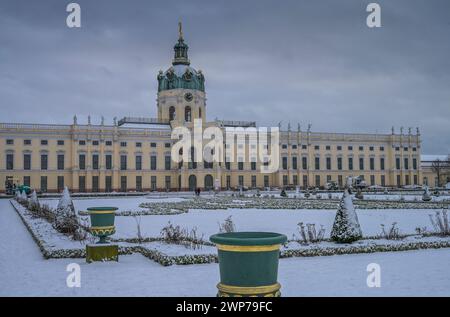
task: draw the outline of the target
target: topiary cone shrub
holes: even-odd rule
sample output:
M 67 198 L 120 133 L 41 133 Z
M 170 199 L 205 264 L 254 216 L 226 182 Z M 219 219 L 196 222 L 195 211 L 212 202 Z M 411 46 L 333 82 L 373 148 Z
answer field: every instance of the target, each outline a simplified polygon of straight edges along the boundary
M 362 238 L 362 233 L 358 218 L 354 208 L 351 196 L 349 191 L 349 187 L 346 187 L 338 208 L 335 219 L 332 229 L 331 234 L 331 239 L 338 243 L 351 243 L 358 240 Z

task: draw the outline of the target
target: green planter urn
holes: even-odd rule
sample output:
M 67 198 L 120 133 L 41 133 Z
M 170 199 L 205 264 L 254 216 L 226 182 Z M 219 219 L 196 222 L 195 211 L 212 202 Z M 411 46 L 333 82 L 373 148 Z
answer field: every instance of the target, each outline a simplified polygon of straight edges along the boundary
M 96 243 L 101 244 L 107 243 L 106 237 L 115 233 L 115 228 L 114 224 L 115 216 L 115 211 L 119 208 L 113 207 L 93 207 L 87 209 L 89 213 L 91 223 L 90 232 L 101 239 Z
M 215 243 L 218 249 L 218 253 L 220 272 L 220 282 L 217 286 L 218 290 L 217 296 L 222 297 L 279 297 L 281 285 L 277 281 L 280 246 L 287 241 L 287 237 L 282 234 L 267 232 L 232 232 L 212 235 L 210 238 L 211 242 Z

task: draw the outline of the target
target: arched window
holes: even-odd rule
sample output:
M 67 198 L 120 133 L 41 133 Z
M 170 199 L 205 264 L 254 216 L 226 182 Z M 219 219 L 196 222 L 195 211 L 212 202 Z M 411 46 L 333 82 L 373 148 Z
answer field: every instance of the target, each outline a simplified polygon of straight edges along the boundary
M 191 107 L 189 106 L 188 105 L 185 109 L 185 120 L 186 122 L 190 122 L 191 120 Z
M 169 109 L 169 120 L 171 121 L 175 119 L 175 107 L 173 106 L 172 105 Z

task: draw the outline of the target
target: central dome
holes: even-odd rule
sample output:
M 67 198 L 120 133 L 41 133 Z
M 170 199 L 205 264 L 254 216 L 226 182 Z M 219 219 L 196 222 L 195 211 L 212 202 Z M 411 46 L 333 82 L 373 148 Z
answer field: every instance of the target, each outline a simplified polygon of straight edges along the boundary
M 183 88 L 184 89 L 190 89 L 199 90 L 204 92 L 204 77 L 201 71 L 197 71 L 191 67 L 187 52 L 189 48 L 187 44 L 185 44 L 182 32 L 181 23 L 179 25 L 179 38 L 174 47 L 175 54 L 172 63 L 172 65 L 166 72 L 160 71 L 157 77 L 158 81 L 158 91 Z

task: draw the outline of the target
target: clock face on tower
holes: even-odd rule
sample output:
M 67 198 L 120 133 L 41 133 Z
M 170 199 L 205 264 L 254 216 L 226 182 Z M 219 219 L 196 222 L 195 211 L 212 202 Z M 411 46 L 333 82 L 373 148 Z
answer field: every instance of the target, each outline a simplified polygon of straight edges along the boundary
M 190 94 L 189 92 L 185 94 L 184 97 L 187 102 L 189 102 L 193 100 L 193 96 L 191 92 Z

